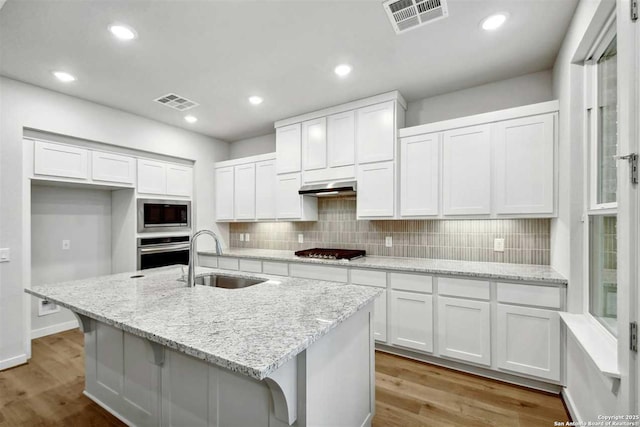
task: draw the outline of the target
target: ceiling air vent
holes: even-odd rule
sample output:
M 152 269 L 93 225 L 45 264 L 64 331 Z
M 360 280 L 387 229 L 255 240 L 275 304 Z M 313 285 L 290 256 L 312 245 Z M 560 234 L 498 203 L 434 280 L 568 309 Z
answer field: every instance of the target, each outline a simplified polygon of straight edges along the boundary
M 194 101 L 188 99 L 178 95 L 174 93 L 170 93 L 154 100 L 154 101 L 171 108 L 181 111 L 185 111 L 200 105 Z
M 448 16 L 448 12 L 446 0 L 388 0 L 383 3 L 386 12 L 396 33 L 399 34 L 437 20 Z

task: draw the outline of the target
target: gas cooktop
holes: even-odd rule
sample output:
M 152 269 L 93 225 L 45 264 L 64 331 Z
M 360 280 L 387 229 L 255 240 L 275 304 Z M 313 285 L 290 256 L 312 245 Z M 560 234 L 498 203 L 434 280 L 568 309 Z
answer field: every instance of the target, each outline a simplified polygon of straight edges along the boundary
M 295 253 L 296 256 L 308 258 L 328 259 L 339 260 L 350 260 L 362 257 L 367 253 L 363 250 L 332 249 L 320 248 L 314 248 L 305 250 L 297 251 Z

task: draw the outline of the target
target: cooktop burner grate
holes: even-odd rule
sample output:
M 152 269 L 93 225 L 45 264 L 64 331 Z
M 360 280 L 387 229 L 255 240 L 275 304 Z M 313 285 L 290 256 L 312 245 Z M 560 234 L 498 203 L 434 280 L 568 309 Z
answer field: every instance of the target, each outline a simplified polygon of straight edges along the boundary
M 358 258 L 365 256 L 366 252 L 363 250 L 332 249 L 321 248 L 315 248 L 304 250 L 294 252 L 296 256 L 308 258 L 328 259 L 343 260 L 350 260 Z

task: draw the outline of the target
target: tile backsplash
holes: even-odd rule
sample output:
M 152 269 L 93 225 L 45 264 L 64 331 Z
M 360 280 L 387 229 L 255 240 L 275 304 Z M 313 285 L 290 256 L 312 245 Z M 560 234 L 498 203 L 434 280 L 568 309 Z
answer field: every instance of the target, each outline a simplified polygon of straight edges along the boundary
M 352 197 L 337 198 L 320 198 L 318 202 L 318 222 L 230 223 L 230 246 L 236 248 L 250 248 L 292 250 L 306 249 L 315 247 L 355 249 L 365 249 L 368 255 L 477 261 L 548 265 L 550 261 L 550 219 L 462 220 L 356 220 L 356 199 Z M 493 252 L 494 238 L 505 238 L 505 252 Z M 385 247 L 385 236 L 392 236 L 393 247 Z M 240 241 L 240 234 L 250 234 L 250 241 Z M 298 234 L 304 235 L 304 243 L 298 243 Z

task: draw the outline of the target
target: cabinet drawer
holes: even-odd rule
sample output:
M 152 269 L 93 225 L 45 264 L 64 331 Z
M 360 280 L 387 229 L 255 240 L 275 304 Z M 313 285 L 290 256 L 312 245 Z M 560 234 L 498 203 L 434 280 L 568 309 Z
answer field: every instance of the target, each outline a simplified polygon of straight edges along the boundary
M 215 268 L 219 267 L 218 266 L 218 258 L 214 256 L 204 255 L 199 255 L 198 259 L 199 261 L 198 265 L 206 267 Z
M 490 300 L 490 285 L 487 281 L 440 277 L 438 280 L 438 294 L 441 295 L 453 296 L 486 300 Z
M 527 285 L 508 283 L 497 283 L 497 298 L 498 302 L 518 304 L 544 307 L 560 309 L 561 303 L 560 288 L 543 286 Z
M 394 273 L 390 273 L 390 280 L 391 288 L 396 289 L 403 290 L 426 293 L 432 293 L 432 276 L 416 274 Z
M 351 269 L 351 283 L 354 284 L 379 287 L 386 288 L 387 285 L 386 274 L 385 272 L 380 271 L 357 269 Z
M 263 261 L 263 272 L 266 274 L 276 275 L 283 276 L 289 276 L 288 269 L 288 264 L 283 262 L 277 262 Z
M 253 272 L 261 273 L 262 271 L 262 262 L 258 260 L 242 259 L 240 260 L 239 261 L 240 271 Z
M 218 258 L 218 268 L 222 269 L 233 270 L 239 270 L 239 260 L 236 258 L 222 257 Z
M 301 264 L 290 264 L 290 275 L 294 277 L 322 280 L 333 281 L 347 283 L 348 279 L 347 269 L 345 268 L 328 266 L 321 266 Z

